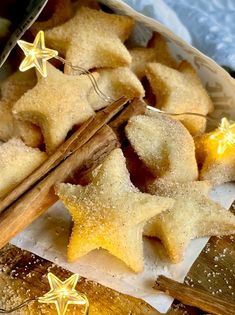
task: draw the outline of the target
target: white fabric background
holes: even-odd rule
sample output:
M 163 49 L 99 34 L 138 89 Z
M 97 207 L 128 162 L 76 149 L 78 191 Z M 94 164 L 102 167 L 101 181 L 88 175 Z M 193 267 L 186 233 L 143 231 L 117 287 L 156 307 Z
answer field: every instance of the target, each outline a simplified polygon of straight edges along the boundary
M 235 0 L 191 0 L 193 1 L 185 0 L 123 0 L 128 4 L 138 11 L 157 20 L 166 26 L 176 34 L 191 44 L 223 66 L 229 67 L 230 69 L 235 70 Z

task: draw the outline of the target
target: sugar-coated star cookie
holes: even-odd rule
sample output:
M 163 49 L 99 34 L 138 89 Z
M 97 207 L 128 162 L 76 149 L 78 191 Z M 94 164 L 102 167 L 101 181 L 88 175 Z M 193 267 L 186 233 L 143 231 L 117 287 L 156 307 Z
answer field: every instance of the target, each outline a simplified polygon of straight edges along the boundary
M 218 154 L 218 142 L 210 138 L 213 133 L 208 133 L 198 137 L 195 137 L 196 155 L 198 162 L 200 171 L 199 174 L 199 178 L 202 180 L 209 180 L 214 185 L 218 185 L 226 182 L 235 181 L 235 148 L 230 146 L 224 153 Z
M 11 100 L 15 100 L 19 98 L 28 90 L 34 87 L 37 81 L 35 71 L 32 69 L 25 72 L 17 71 L 15 72 L 4 80 L 1 84 L 1 95 L 3 99 Z
M 153 92 L 156 96 L 156 106 L 170 113 L 181 113 L 185 112 L 196 113 L 206 115 L 213 110 L 213 104 L 209 96 L 203 86 L 196 72 L 188 62 L 182 61 L 178 68 L 178 70 L 170 68 L 160 63 L 149 63 L 146 67 L 146 75 L 152 88 Z M 206 118 L 188 115 L 182 115 L 180 116 L 172 116 L 176 119 L 179 119 L 185 126 L 193 136 L 204 132 L 206 127 Z
M 2 97 L 0 101 L 0 140 L 7 141 L 14 137 L 21 138 L 28 146 L 37 147 L 43 142 L 42 135 L 40 129 L 36 126 L 28 122 L 25 122 L 15 119 L 12 113 L 12 108 L 14 104 L 25 92 L 33 87 L 36 83 L 36 76 L 33 70 L 31 70 L 23 73 L 19 71 L 14 73 L 4 81 L 1 85 L 1 93 Z
M 86 120 L 94 114 L 94 112 L 87 100 L 87 95 L 92 86 L 90 81 L 87 75 L 71 76 L 65 74 L 58 70 L 48 63 L 48 76 L 45 78 L 39 76 L 38 82 L 34 88 L 26 92 L 15 104 L 13 108 L 13 113 L 18 118 L 29 121 L 41 127 L 46 146 L 46 149 L 49 154 L 53 152 L 65 139 L 69 130 L 76 124 L 80 124 Z M 93 74 L 97 79 L 97 74 Z
M 172 208 L 159 214 L 146 225 L 144 231 L 145 236 L 158 237 L 162 242 L 166 250 L 171 261 L 177 263 L 183 259 L 184 253 L 190 241 L 191 240 L 198 237 L 222 235 L 229 235 L 235 233 L 235 217 L 231 212 L 227 211 L 218 204 L 209 199 L 208 195 L 210 190 L 210 186 L 209 182 L 198 181 L 185 183 L 173 183 L 162 180 L 160 180 L 148 186 L 149 192 L 158 196 L 169 197 L 173 198 L 177 201 L 173 204 Z
M 112 68 L 127 65 L 131 63 L 131 57 L 127 49 L 122 42 L 126 40 L 131 33 L 134 23 L 132 18 L 125 16 L 120 16 L 113 14 L 109 14 L 104 12 L 91 9 L 86 7 L 82 7 L 77 12 L 73 18 L 64 24 L 54 28 L 45 32 L 46 41 L 52 48 L 57 50 L 65 56 L 66 60 L 74 65 L 82 67 L 88 70 L 92 68 L 105 67 L 110 67 Z M 65 65 L 65 72 L 68 73 L 72 72 L 71 68 Z
M 143 97 L 145 92 L 140 82 L 137 77 L 133 74 L 129 68 L 125 67 L 121 67 L 113 69 L 101 69 L 96 71 L 100 74 L 97 82 L 99 88 L 102 92 L 113 100 L 117 100 L 119 98 L 123 96 L 127 97 L 128 99 L 139 98 Z M 105 101 L 96 93 L 93 88 L 88 95 L 88 101 L 94 110 L 98 110 L 106 106 L 110 104 Z
M 101 166 L 91 184 L 84 187 L 79 185 L 63 184 L 59 184 L 56 188 L 56 192 L 64 204 L 71 214 L 74 222 L 74 226 L 68 247 L 68 260 L 73 261 L 93 250 L 101 248 L 108 250 L 109 252 L 123 261 L 136 272 L 142 271 L 144 266 L 143 259 L 143 247 L 142 234 L 144 225 L 150 218 L 172 206 L 173 202 L 171 198 L 164 198 L 148 194 L 142 193 L 131 183 L 123 155 L 121 149 L 115 149 L 106 159 Z
M 195 155 L 195 151 L 194 142 L 192 137 L 184 126 L 179 122 L 164 114 L 152 113 L 152 116 L 135 116 L 130 119 L 125 129 L 127 137 L 135 151 L 139 157 L 156 177 L 160 177 L 170 181 L 183 182 L 196 180 L 198 176 L 198 170 Z
M 42 152 L 38 149 L 36 149 L 26 146 L 21 140 L 17 139 L 12 139 L 7 142 L 1 145 L 0 146 L 0 167 L 1 171 L 0 174 L 0 197 L 3 197 L 19 184 L 19 183 L 36 169 L 47 157 L 46 153 Z
M 68 20 L 72 17 L 72 11 L 71 0 L 49 0 L 46 5 L 46 6 L 40 16 L 41 17 L 42 15 L 43 20 L 37 20 L 30 28 L 31 34 L 35 35 L 41 30 L 45 30 L 51 28 L 52 28 L 66 22 Z
M 169 67 L 175 68 L 177 67 L 177 63 L 170 54 L 167 44 L 165 40 L 160 33 L 154 32 L 150 41 L 147 48 L 143 47 L 136 47 L 129 50 L 132 58 L 132 61 L 130 65 L 131 69 L 141 81 L 145 75 L 145 67 L 147 63 L 153 62 L 157 62 L 165 65 Z

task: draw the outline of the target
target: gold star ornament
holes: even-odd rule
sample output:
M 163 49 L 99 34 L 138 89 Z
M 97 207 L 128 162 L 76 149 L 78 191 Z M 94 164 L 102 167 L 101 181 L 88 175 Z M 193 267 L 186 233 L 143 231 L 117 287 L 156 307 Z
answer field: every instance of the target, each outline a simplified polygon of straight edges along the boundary
M 29 43 L 25 41 L 21 40 L 16 41 L 18 44 L 24 52 L 25 56 L 24 60 L 22 61 L 20 65 L 19 70 L 23 72 L 26 71 L 31 68 L 35 67 L 43 77 L 47 77 L 47 68 L 46 64 L 47 60 L 53 58 L 58 55 L 58 51 L 50 49 L 45 47 L 45 43 L 44 32 L 40 30 L 37 34 L 33 43 Z
M 229 147 L 233 147 L 235 150 L 235 123 L 230 123 L 226 117 L 222 118 L 220 125 L 217 130 L 210 135 L 210 139 L 214 140 L 218 142 L 217 149 L 217 153 L 219 154 L 223 154 Z
M 79 279 L 79 275 L 75 274 L 63 282 L 52 273 L 48 273 L 48 279 L 50 286 L 51 290 L 37 300 L 41 303 L 52 303 L 56 305 L 58 315 L 65 315 L 69 304 L 70 305 L 85 305 L 84 315 L 88 314 L 89 308 L 89 301 L 85 295 L 76 291 L 75 287 Z

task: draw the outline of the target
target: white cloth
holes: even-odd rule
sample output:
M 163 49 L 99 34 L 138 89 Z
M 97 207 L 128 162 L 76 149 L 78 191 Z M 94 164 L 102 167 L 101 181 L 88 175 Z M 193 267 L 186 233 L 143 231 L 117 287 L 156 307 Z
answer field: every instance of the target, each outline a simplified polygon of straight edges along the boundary
M 202 0 L 194 0 L 190 1 L 186 0 L 126 0 L 124 1 L 138 11 L 157 20 L 166 26 L 176 34 L 197 48 L 205 54 L 212 58 L 221 65 L 229 68 L 235 71 L 235 0 L 212 0 L 208 1 Z

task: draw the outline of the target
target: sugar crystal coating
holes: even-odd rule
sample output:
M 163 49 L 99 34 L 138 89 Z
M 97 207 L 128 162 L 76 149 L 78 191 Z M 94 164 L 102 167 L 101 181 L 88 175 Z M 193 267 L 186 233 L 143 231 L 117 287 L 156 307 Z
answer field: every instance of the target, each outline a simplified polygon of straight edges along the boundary
M 162 180 L 158 180 L 148 187 L 148 192 L 161 196 L 174 198 L 177 201 L 173 204 L 172 208 L 159 214 L 155 218 L 151 219 L 144 229 L 144 234 L 150 236 L 160 238 L 164 245 L 171 261 L 177 263 L 183 259 L 185 251 L 191 239 L 197 238 L 198 237 L 235 234 L 235 216 L 230 212 L 223 208 L 217 203 L 211 200 L 208 195 L 210 191 L 211 185 L 205 181 L 198 181 L 183 183 L 173 183 Z
M 97 82 L 99 89 L 106 95 L 113 100 L 116 100 L 121 97 L 124 96 L 130 99 L 143 97 L 145 92 L 140 82 L 136 76 L 131 72 L 129 68 L 125 67 L 118 67 L 120 68 L 110 69 L 111 68 L 96 70 L 99 75 Z M 89 93 L 88 98 L 89 103 L 95 111 L 110 104 L 104 101 L 97 93 L 93 88 Z
M 93 250 L 101 248 L 105 249 L 115 256 L 123 261 L 136 272 L 143 271 L 143 247 L 142 234 L 144 225 L 148 219 L 172 206 L 173 201 L 169 198 L 153 196 L 149 194 L 142 193 L 131 183 L 125 163 L 125 159 L 120 149 L 115 149 L 106 159 L 100 168 L 92 183 L 84 187 L 79 185 L 63 184 L 59 184 L 56 188 L 56 192 L 71 214 L 74 222 L 74 226 L 68 247 L 68 260 L 73 261 Z
M 19 71 L 15 72 L 2 82 L 1 87 L 1 94 L 2 98 L 0 100 L 0 140 L 7 141 L 14 137 L 21 138 L 24 142 L 26 144 L 33 147 L 38 147 L 42 142 L 42 135 L 40 129 L 36 126 L 28 122 L 22 121 L 14 117 L 12 113 L 12 109 L 16 101 L 26 92 L 30 89 L 34 87 L 36 83 L 36 76 L 34 71 L 32 70 L 23 73 Z
M 76 76 L 70 76 L 63 73 L 48 63 L 48 76 L 45 78 L 39 77 L 38 82 L 35 87 L 25 93 L 15 104 L 13 108 L 13 112 L 16 117 L 24 120 L 32 122 L 40 127 L 42 131 L 46 145 L 46 149 L 49 154 L 53 152 L 65 139 L 69 130 L 76 124 L 80 124 L 86 120 L 94 114 L 94 112 L 87 100 L 87 95 L 92 86 L 88 76 L 84 75 Z M 97 74 L 94 73 L 94 77 L 97 78 Z
M 126 40 L 131 33 L 134 23 L 131 17 L 121 16 L 113 14 L 109 14 L 101 11 L 91 9 L 86 7 L 81 7 L 76 13 L 74 17 L 67 22 L 46 32 L 45 34 L 48 44 L 65 56 L 66 60 L 70 62 L 74 65 L 82 67 L 88 70 L 92 68 L 105 67 L 115 67 L 128 65 L 131 61 L 131 57 L 127 49 L 122 42 Z M 72 69 L 65 66 L 65 72 L 69 73 Z
M 196 113 L 206 115 L 213 110 L 213 104 L 209 96 L 203 86 L 194 68 L 187 61 L 182 61 L 177 70 L 158 63 L 149 63 L 146 67 L 146 75 L 149 81 L 153 91 L 157 98 L 156 107 L 160 108 L 170 113 L 183 113 L 187 112 L 192 113 Z M 200 134 L 204 132 L 206 127 L 206 118 L 189 115 L 181 115 L 179 116 L 172 116 L 176 119 L 179 119 L 185 126 L 189 130 L 192 135 Z
M 127 137 L 135 151 L 140 158 L 156 177 L 160 177 L 170 181 L 182 182 L 187 181 L 192 181 L 197 179 L 198 173 L 197 165 L 195 155 L 195 151 L 193 139 L 184 126 L 179 122 L 163 114 L 153 113 L 152 116 L 135 116 L 130 119 L 125 129 Z
M 129 50 L 132 58 L 132 61 L 130 65 L 130 69 L 131 69 L 141 81 L 145 75 L 145 67 L 147 63 L 153 62 L 157 62 L 165 65 L 169 67 L 176 68 L 177 64 L 170 54 L 167 44 L 163 37 L 159 33 L 153 32 L 153 35 L 148 44 L 148 47 L 135 47 Z
M 25 178 L 44 161 L 47 157 L 46 153 L 40 151 L 40 150 L 29 147 L 24 144 L 21 140 L 17 139 L 12 139 L 7 142 L 1 145 L 0 146 L 0 167 L 1 171 L 0 176 L 0 197 L 2 197 L 12 190 L 13 188 Z

